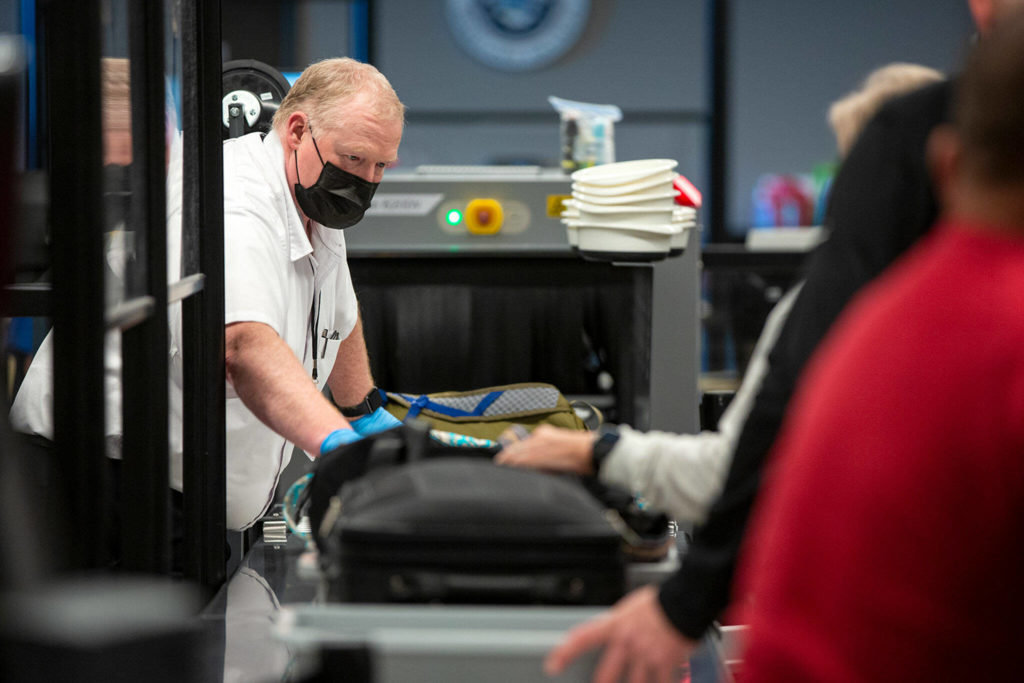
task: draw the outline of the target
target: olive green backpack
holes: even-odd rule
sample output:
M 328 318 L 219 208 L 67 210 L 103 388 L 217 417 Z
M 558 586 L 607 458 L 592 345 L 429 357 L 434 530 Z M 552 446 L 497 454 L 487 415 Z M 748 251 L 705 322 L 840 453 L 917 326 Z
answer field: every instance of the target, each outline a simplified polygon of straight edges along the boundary
M 386 409 L 400 421 L 410 417 L 426 420 L 432 429 L 484 439 L 495 440 L 512 425 L 521 425 L 530 431 L 541 423 L 576 430 L 585 430 L 594 426 L 584 422 L 571 404 L 554 385 L 536 382 L 511 384 L 466 391 L 450 391 L 421 395 L 387 392 Z M 583 404 L 585 414 L 594 414 L 597 420 L 599 415 L 592 407 Z

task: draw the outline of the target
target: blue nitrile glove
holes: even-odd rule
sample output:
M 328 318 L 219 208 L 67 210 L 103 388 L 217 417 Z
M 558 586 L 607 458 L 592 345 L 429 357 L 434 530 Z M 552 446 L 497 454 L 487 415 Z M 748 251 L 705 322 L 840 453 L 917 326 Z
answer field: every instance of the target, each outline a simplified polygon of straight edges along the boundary
M 373 412 L 351 421 L 349 425 L 363 437 L 379 432 L 396 427 L 401 425 L 402 423 L 384 408 L 380 407 Z
M 330 433 L 323 441 L 320 447 L 320 456 L 335 449 L 342 445 L 354 442 L 359 440 L 363 437 L 352 429 L 344 428 L 339 428 Z

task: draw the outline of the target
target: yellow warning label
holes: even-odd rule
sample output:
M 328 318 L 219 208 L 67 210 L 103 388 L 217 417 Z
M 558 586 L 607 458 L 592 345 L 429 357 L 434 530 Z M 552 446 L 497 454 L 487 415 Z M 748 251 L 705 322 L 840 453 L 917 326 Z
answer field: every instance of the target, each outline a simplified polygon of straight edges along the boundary
M 561 217 L 561 214 L 564 209 L 563 202 L 572 198 L 572 195 L 548 195 L 547 200 L 547 216 L 557 218 Z

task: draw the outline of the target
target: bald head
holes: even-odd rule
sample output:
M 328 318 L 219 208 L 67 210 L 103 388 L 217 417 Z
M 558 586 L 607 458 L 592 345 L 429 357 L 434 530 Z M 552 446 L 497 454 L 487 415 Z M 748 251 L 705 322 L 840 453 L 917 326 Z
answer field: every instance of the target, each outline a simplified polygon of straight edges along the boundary
M 1024 183 L 1024 109 L 1019 105 L 1024 98 L 1024 11 L 1008 14 L 972 52 L 958 87 L 954 114 L 955 126 L 962 141 L 965 160 L 968 170 L 984 181 L 994 183 Z
M 936 128 L 929 141 L 929 159 L 946 211 L 980 223 L 1024 232 L 1024 109 L 1018 105 L 1024 98 L 1024 12 L 1013 12 L 1000 19 L 988 35 L 974 47 L 957 85 L 953 124 Z

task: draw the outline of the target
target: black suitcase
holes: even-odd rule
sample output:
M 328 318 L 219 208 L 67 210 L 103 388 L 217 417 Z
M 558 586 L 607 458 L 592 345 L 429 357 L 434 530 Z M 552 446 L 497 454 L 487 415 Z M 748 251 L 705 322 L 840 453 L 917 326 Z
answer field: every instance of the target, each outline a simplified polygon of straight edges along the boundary
M 453 448 L 431 441 L 423 428 L 405 425 L 323 455 L 311 484 L 310 515 L 330 600 L 353 602 L 412 602 L 607 605 L 621 597 L 625 588 L 625 559 L 622 535 L 609 511 L 576 477 L 493 465 L 492 450 Z

